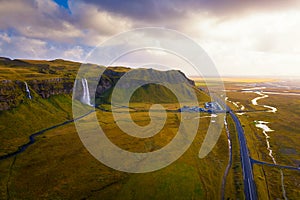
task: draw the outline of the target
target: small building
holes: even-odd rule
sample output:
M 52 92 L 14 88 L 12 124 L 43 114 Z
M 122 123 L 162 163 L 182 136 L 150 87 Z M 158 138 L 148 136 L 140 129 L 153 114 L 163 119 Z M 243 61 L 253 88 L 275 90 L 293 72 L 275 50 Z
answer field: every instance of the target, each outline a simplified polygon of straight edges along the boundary
M 197 106 L 191 106 L 193 107 L 186 106 L 184 106 L 177 111 L 182 112 L 205 112 L 205 110 L 204 109 Z
M 217 102 L 206 102 L 204 105 L 207 110 L 207 112 L 213 113 L 215 112 L 219 112 L 223 111 L 223 110 L 219 103 Z

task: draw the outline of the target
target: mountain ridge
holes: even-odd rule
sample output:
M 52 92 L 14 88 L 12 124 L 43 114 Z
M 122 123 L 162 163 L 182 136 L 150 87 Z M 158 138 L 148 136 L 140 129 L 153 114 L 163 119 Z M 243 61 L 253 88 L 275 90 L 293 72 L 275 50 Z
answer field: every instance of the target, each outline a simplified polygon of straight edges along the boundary
M 46 99 L 54 95 L 71 95 L 73 91 L 73 85 L 78 71 L 82 63 L 58 59 L 48 61 L 40 60 L 25 60 L 15 59 L 11 60 L 10 58 L 0 57 L 0 111 L 7 110 L 18 107 L 23 102 L 27 99 L 27 83 L 29 91 L 32 93 L 33 98 L 42 98 Z M 164 71 L 160 71 L 152 69 L 146 69 L 142 68 L 134 69 L 120 66 L 116 67 L 109 66 L 107 67 L 90 64 L 84 64 L 93 67 L 104 67 L 103 75 L 96 76 L 94 81 L 97 85 L 95 97 L 96 97 L 95 104 L 109 103 L 113 89 L 123 75 L 130 71 L 135 74 L 135 80 L 142 82 L 152 76 L 158 82 L 161 80 L 169 82 L 173 84 L 181 84 L 184 82 L 192 86 L 195 86 L 194 82 L 186 77 L 184 73 L 177 70 Z M 138 102 L 143 101 L 152 102 L 153 97 L 152 94 L 161 94 L 159 95 L 154 95 L 154 102 L 176 102 L 177 100 L 168 89 L 162 86 L 153 86 L 156 84 L 151 84 L 148 86 L 144 86 L 137 90 L 135 96 L 131 99 Z M 124 86 L 124 89 L 128 89 L 130 85 Z M 80 99 L 79 95 L 76 99 Z

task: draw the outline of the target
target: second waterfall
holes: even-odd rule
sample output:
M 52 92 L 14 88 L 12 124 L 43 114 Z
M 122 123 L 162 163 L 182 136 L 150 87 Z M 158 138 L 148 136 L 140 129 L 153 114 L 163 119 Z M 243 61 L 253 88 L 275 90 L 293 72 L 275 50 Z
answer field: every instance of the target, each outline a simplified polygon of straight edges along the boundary
M 93 106 L 90 101 L 91 101 L 90 98 L 90 94 L 87 80 L 85 79 L 87 78 L 84 78 L 80 81 L 82 81 L 83 93 L 83 95 L 81 99 L 81 102 L 87 105 Z

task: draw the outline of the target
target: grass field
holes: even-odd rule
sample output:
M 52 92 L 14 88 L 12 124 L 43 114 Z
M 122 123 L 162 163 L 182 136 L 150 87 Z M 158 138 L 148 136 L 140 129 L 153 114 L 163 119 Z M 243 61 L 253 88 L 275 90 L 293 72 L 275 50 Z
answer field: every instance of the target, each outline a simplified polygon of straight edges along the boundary
M 11 199 L 28 198 L 34 197 L 38 199 L 43 198 L 54 199 L 100 199 L 139 199 L 143 198 L 160 199 L 166 199 L 170 198 L 175 199 L 216 199 L 220 198 L 221 179 L 228 160 L 227 153 L 227 141 L 225 132 L 223 132 L 216 146 L 210 154 L 205 159 L 198 159 L 198 153 L 206 132 L 208 123 L 210 119 L 204 118 L 201 124 L 196 137 L 190 148 L 186 151 L 182 157 L 169 166 L 160 170 L 154 172 L 143 174 L 132 174 L 119 172 L 105 166 L 92 157 L 84 147 L 79 139 L 73 124 L 70 124 L 45 133 L 43 136 L 38 137 L 37 143 L 28 148 L 25 152 L 15 157 L 0 162 L 1 190 L 1 198 L 7 199 L 8 195 Z M 169 113 L 167 124 L 158 136 L 148 140 L 131 140 L 125 135 L 121 133 L 116 125 L 111 118 L 111 113 L 107 112 L 97 111 L 98 117 L 104 120 L 99 123 L 109 138 L 117 145 L 129 151 L 151 151 L 155 147 L 161 147 L 171 139 L 177 130 L 177 123 L 179 113 Z M 149 119 L 148 112 L 131 113 L 138 123 L 147 123 L 147 119 Z M 143 187 L 137 187 L 137 185 L 143 185 Z M 161 136 L 165 133 L 163 140 Z
M 230 115 L 227 115 L 227 119 L 228 127 L 230 132 L 232 148 L 232 165 L 229 172 L 227 179 L 227 183 L 225 189 L 225 199 L 243 199 L 245 198 L 244 193 L 243 179 L 242 168 L 240 160 L 240 152 L 238 136 L 235 127 L 235 125 Z
M 0 155 L 4 155 L 11 152 L 16 151 L 17 147 L 27 142 L 28 142 L 28 136 L 35 132 L 40 130 L 60 123 L 67 120 L 72 119 L 71 104 L 71 95 L 57 95 L 59 96 L 54 96 L 48 99 L 36 98 L 32 100 L 27 99 L 18 107 L 9 111 L 2 111 L 0 114 L 0 121 L 2 122 L 0 125 Z
M 79 63 L 68 61 L 58 59 L 53 61 L 33 60 L 17 60 L 6 62 L 0 60 L 0 80 L 36 80 L 40 79 L 59 78 L 66 77 L 70 78 L 74 78 L 81 64 Z

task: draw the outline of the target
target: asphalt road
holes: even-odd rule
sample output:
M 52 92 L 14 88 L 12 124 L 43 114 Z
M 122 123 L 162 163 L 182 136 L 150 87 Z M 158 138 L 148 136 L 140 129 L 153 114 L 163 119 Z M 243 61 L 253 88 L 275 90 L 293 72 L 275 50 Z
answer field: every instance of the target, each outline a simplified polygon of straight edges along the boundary
M 256 187 L 253 176 L 252 166 L 251 161 L 251 157 L 249 156 L 249 152 L 247 146 L 243 128 L 238 118 L 230 108 L 226 105 L 225 101 L 221 100 L 218 96 L 214 95 L 213 94 L 213 99 L 219 103 L 223 108 L 226 112 L 230 114 L 235 124 L 236 129 L 238 133 L 238 136 L 240 144 L 240 150 L 242 169 L 243 173 L 244 189 L 245 198 L 248 200 L 256 200 L 257 198 L 257 194 Z
M 273 167 L 275 167 L 283 169 L 287 169 L 300 171 L 300 166 L 298 167 L 284 165 L 280 165 L 272 163 L 270 163 L 262 161 L 256 160 L 252 158 L 251 159 L 250 157 L 251 161 L 252 164 L 265 165 Z
M 244 135 L 244 131 L 240 122 L 236 115 L 234 114 L 232 110 L 229 110 L 229 114 L 230 114 L 235 123 L 236 129 L 238 133 L 239 143 L 240 141 L 240 146 L 241 162 L 243 171 L 244 187 L 245 198 L 250 200 L 254 200 L 257 199 L 256 185 L 255 184 L 253 177 L 252 165 L 251 162 L 248 149 L 247 147 L 246 140 Z

